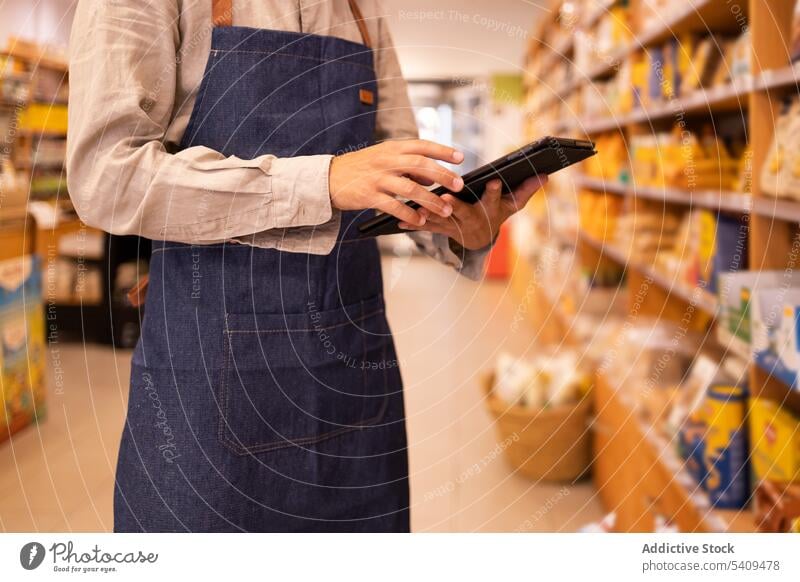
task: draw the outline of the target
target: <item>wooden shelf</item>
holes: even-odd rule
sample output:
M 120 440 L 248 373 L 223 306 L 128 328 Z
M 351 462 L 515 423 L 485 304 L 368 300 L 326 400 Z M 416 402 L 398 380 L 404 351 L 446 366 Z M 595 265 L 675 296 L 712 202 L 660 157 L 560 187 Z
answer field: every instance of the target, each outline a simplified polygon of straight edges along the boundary
M 663 470 L 672 476 L 671 483 L 678 487 L 680 495 L 684 497 L 689 510 L 700 519 L 704 530 L 714 533 L 739 532 L 756 532 L 755 520 L 752 512 L 748 509 L 736 510 L 724 510 L 714 509 L 708 496 L 698 485 L 685 468 L 685 463 L 675 451 L 674 444 L 669 441 L 654 428 L 642 421 L 638 421 L 638 430 L 642 438 L 642 442 L 651 448 L 650 455 L 657 460 Z M 676 510 L 682 511 L 681 507 Z
M 767 91 L 786 88 L 797 88 L 800 81 L 800 64 L 777 69 L 767 70 L 761 73 L 755 82 L 755 90 L 760 91 Z
M 13 163 L 14 167 L 18 169 L 29 170 L 63 170 L 65 166 L 65 162 L 43 162 L 27 160 L 17 161 Z
M 594 472 L 596 486 L 601 497 L 609 509 L 617 512 L 617 530 L 623 532 L 651 531 L 653 524 L 653 512 L 663 514 L 677 525 L 682 532 L 703 532 L 712 533 L 757 531 L 754 516 L 750 510 L 719 510 L 713 508 L 709 498 L 692 479 L 674 448 L 674 444 L 638 417 L 634 405 L 605 373 L 597 376 L 594 394 L 597 413 L 595 447 L 598 458 Z
M 542 59 L 540 67 L 539 66 L 540 71 L 546 71 L 550 69 L 560 61 L 572 54 L 574 47 L 574 33 L 569 35 L 556 44 L 551 46 L 545 44 L 545 48 L 548 50 L 548 54 L 544 57 Z
M 604 76 L 614 69 L 617 64 L 635 52 L 662 43 L 686 33 L 692 32 L 724 29 L 735 30 L 737 26 L 735 12 L 724 2 L 717 0 L 697 0 L 689 3 L 682 10 L 665 19 L 662 18 L 658 26 L 654 28 L 642 31 L 628 45 L 618 48 L 604 64 L 600 66 L 588 76 L 590 81 Z M 745 9 L 747 3 L 743 2 Z
M 6 97 L 0 96 L 0 107 L 11 108 L 24 107 L 27 102 L 24 100 L 20 100 L 10 99 Z
M 717 341 L 725 349 L 728 354 L 733 355 L 748 362 L 752 362 L 752 352 L 750 344 L 738 337 L 722 326 L 718 326 L 717 331 Z
M 699 287 L 693 288 L 680 282 L 673 276 L 661 272 L 653 267 L 630 259 L 627 252 L 612 245 L 606 243 L 582 231 L 579 236 L 582 240 L 622 266 L 631 268 L 648 277 L 657 285 L 671 294 L 715 317 L 718 312 L 719 304 L 716 297 Z
M 600 64 L 596 66 L 587 73 L 581 81 L 581 83 L 587 83 L 609 77 L 618 70 L 623 61 L 634 51 L 634 46 L 630 45 L 617 48 L 609 54 L 599 57 Z
M 583 81 L 582 79 L 574 79 L 561 88 L 547 96 L 541 103 L 538 111 L 545 111 L 555 104 L 564 101 L 575 90 L 582 85 Z
M 672 205 L 670 211 L 686 208 L 706 208 L 746 219 L 749 265 L 755 271 L 794 269 L 796 257 L 794 246 L 800 223 L 800 201 L 772 196 L 763 190 L 759 177 L 769 160 L 779 115 L 786 98 L 800 93 L 800 63 L 788 64 L 796 0 L 691 0 L 674 4 L 676 11 L 661 12 L 659 23 L 652 30 L 639 27 L 634 38 L 605 57 L 596 55 L 583 69 L 565 60 L 567 82 L 556 87 L 530 86 L 529 101 L 544 104 L 534 112 L 547 119 L 552 133 L 581 137 L 620 131 L 626 136 L 653 134 L 682 121 L 718 121 L 721 116 L 740 117 L 751 155 L 752 193 L 648 186 L 580 176 L 573 183 L 585 189 L 654 202 L 647 206 Z M 658 515 L 674 520 L 683 531 L 756 531 L 755 519 L 751 511 L 720 511 L 712 508 L 706 495 L 691 480 L 669 438 L 630 414 L 636 411 L 633 391 L 628 401 L 611 386 L 595 391 L 597 418 L 593 472 L 599 494 L 609 511 L 617 511 L 620 531 L 651 531 Z M 715 320 L 716 345 L 748 363 L 748 375 L 752 392 L 782 402 L 787 409 L 800 413 L 800 378 L 772 355 L 752 353 L 752 347 L 723 328 L 720 300 L 706 291 L 683 281 L 687 278 L 655 259 L 632 260 L 627 236 L 617 247 L 609 234 L 596 237 L 580 231 L 575 255 L 580 269 L 591 272 L 599 265 L 610 275 L 609 262 L 619 264 L 626 272 L 619 289 L 627 292 L 627 314 L 684 326 L 693 331 L 708 331 L 708 325 Z M 577 93 L 596 90 L 591 83 L 617 74 L 617 65 L 687 33 L 738 36 L 747 25 L 753 58 L 751 75 L 739 77 L 733 82 L 623 112 L 612 107 L 591 115 Z M 589 4 L 579 28 L 591 32 L 609 5 L 598 0 Z M 633 26 L 643 22 L 640 2 L 629 3 Z M 568 182 L 552 184 L 567 198 L 576 195 Z M 551 333 L 554 347 L 569 339 L 569 334 Z M 563 314 L 553 313 L 552 318 L 570 327 Z M 530 63 L 541 66 L 543 50 Z M 594 48 L 574 44 L 582 41 L 578 36 L 571 49 Z M 561 100 L 575 109 L 570 113 Z
M 11 50 L 0 50 L 0 57 L 4 57 L 16 59 L 27 62 L 33 66 L 68 73 L 69 67 L 68 62 L 41 55 L 33 55 Z
M 706 110 L 710 114 L 741 110 L 747 110 L 749 95 L 755 92 L 775 91 L 781 89 L 788 90 L 800 88 L 800 64 L 782 68 L 768 70 L 755 77 L 745 77 L 727 85 L 698 90 L 689 95 L 675 99 L 669 102 L 656 103 L 645 109 L 639 109 L 627 114 L 599 119 L 589 119 L 560 122 L 560 126 L 565 129 L 571 128 L 580 130 L 588 135 L 598 134 L 627 127 L 631 125 L 662 120 L 683 113 L 698 113 Z M 555 93 L 553 97 L 545 102 L 551 105 L 555 101 L 565 100 L 576 87 L 582 85 L 583 81 L 574 81 Z
M 59 98 L 49 99 L 39 97 L 35 97 L 30 100 L 31 103 L 48 106 L 52 106 L 61 105 L 65 106 L 68 105 L 68 99 Z
M 581 78 L 576 79 L 561 90 L 557 91 L 554 99 L 549 99 L 545 102 L 550 106 L 554 100 L 563 100 L 583 84 L 610 76 L 617 71 L 621 63 L 633 53 L 688 32 L 711 30 L 711 27 L 733 29 L 736 24 L 736 13 L 731 7 L 717 0 L 699 0 L 689 4 L 680 12 L 665 20 L 655 29 L 644 31 L 635 37 L 633 41 L 598 59 L 600 63 Z M 746 1 L 742 6 L 746 8 Z
M 761 196 L 754 199 L 753 212 L 758 215 L 771 218 L 778 222 L 800 223 L 800 202 L 784 198 Z
M 637 28 L 635 37 L 603 58 L 596 54 L 582 70 L 568 60 L 559 61 L 570 81 L 554 87 L 530 85 L 529 103 L 542 103 L 537 111 L 550 127 L 547 132 L 582 137 L 621 131 L 625 136 L 653 134 L 683 121 L 711 121 L 739 117 L 739 123 L 730 123 L 733 132 L 741 123 L 749 146 L 753 192 L 688 189 L 642 185 L 632 179 L 627 183 L 581 176 L 573 182 L 584 189 L 653 202 L 646 205 L 658 211 L 661 204 L 670 205 L 670 213 L 683 208 L 706 208 L 746 219 L 749 268 L 755 271 L 794 269 L 794 245 L 800 225 L 800 200 L 772 196 L 762 188 L 760 176 L 770 157 L 778 117 L 787 98 L 800 93 L 800 62 L 788 64 L 796 0 L 690 0 L 676 3 L 652 29 Z M 615 389 L 614 379 L 627 373 L 625 362 L 618 362 L 607 383 L 594 392 L 597 416 L 593 470 L 599 495 L 608 510 L 617 512 L 620 531 L 651 531 L 658 515 L 674 520 L 683 532 L 756 531 L 755 515 L 749 510 L 724 512 L 713 508 L 708 497 L 690 478 L 670 436 L 654 429 L 637 415 L 635 388 L 629 396 Z M 724 329 L 720 301 L 704 289 L 683 281 L 688 278 L 655 259 L 632 260 L 630 239 L 615 245 L 609 233 L 595 237 L 584 231 L 577 233 L 576 267 L 591 272 L 599 265 L 607 271 L 610 262 L 626 270 L 620 290 L 627 293 L 626 317 L 640 316 L 704 332 L 715 319 L 716 346 L 747 363 L 751 392 L 779 402 L 789 410 L 800 413 L 800 376 L 787 368 L 774 355 L 753 353 L 751 345 Z M 591 83 L 614 76 L 620 63 L 645 54 L 669 40 L 688 33 L 738 37 L 746 25 L 750 34 L 753 73 L 723 85 L 704 89 L 623 113 L 612 107 L 590 115 L 579 93 L 598 90 Z M 554 346 L 572 342 L 569 317 L 561 311 L 542 309 L 550 314 L 550 329 L 544 329 Z M 578 28 L 591 33 L 613 1 L 597 0 L 589 4 Z M 640 3 L 629 3 L 633 25 L 643 22 Z M 576 195 L 568 182 L 553 183 L 563 197 Z M 530 278 L 520 277 L 516 284 L 522 293 L 530 291 Z M 536 290 L 551 296 L 539 299 L 546 306 L 553 301 L 554 288 Z M 541 48 L 538 57 L 537 64 L 556 61 Z M 564 235 L 553 232 L 559 247 L 566 243 Z M 570 306 L 567 297 L 559 305 Z M 571 50 L 583 48 L 573 42 Z
M 795 374 L 783 366 L 774 355 L 757 357 L 753 352 L 752 346 L 723 327 L 717 327 L 717 342 L 725 349 L 728 354 L 733 355 L 758 368 L 767 376 L 781 384 L 789 391 L 798 390 L 798 380 Z
M 39 130 L 19 129 L 17 133 L 22 136 L 35 137 L 41 137 L 51 139 L 66 139 L 67 135 L 66 131 L 62 132 L 58 131 L 43 130 Z
M 721 31 L 740 32 L 742 27 L 737 21 L 737 14 L 733 7 L 736 3 L 727 0 L 723 1 L 715 0 L 697 0 L 687 2 L 683 9 L 670 16 L 661 19 L 657 27 L 639 32 L 634 45 L 638 48 L 644 48 L 660 44 L 672 38 L 676 38 L 683 34 L 693 32 Z M 741 0 L 742 16 L 746 17 L 748 12 L 748 0 Z
M 580 187 L 596 191 L 660 201 L 666 203 L 686 205 L 692 207 L 706 208 L 741 214 L 749 214 L 754 206 L 753 196 L 736 192 L 709 190 L 688 191 L 675 188 L 640 186 L 635 184 L 631 185 L 620 182 L 609 182 L 586 176 L 578 177 L 577 183 Z
M 636 52 L 688 32 L 711 30 L 712 27 L 716 29 L 735 29 L 737 16 L 732 6 L 718 0 L 699 0 L 694 2 L 689 2 L 685 8 L 653 29 L 642 32 L 630 44 L 618 48 L 610 54 L 598 59 L 602 62 L 586 74 L 565 86 L 562 90 L 557 91 L 554 99 L 548 99 L 544 102 L 551 106 L 553 101 L 564 99 L 583 84 L 610 76 L 617 71 L 622 62 Z M 793 82 L 794 76 L 790 74 L 789 67 L 780 76 L 762 79 L 760 89 L 767 89 L 770 84 L 774 87 L 784 86 Z M 747 16 L 747 2 L 743 0 L 739 4 L 743 9 L 740 14 Z M 690 101 L 683 106 L 701 108 L 701 104 L 693 105 Z M 656 119 L 650 115 L 644 119 Z
M 0 74 L 0 80 L 13 80 L 28 83 L 31 81 L 31 75 L 28 73 L 18 73 L 4 72 Z
M 653 104 L 648 107 L 635 110 L 629 114 L 593 120 L 585 120 L 578 122 L 578 128 L 588 135 L 603 133 L 614 130 L 618 130 L 632 125 L 660 121 L 688 113 L 706 112 L 710 114 L 741 110 L 745 110 L 749 107 L 748 97 L 754 91 L 756 84 L 752 77 L 746 77 L 729 84 L 708 89 L 697 90 L 686 96 L 675 99 L 671 101 Z
M 778 222 L 800 223 L 800 202 L 784 198 L 763 196 L 759 197 L 732 191 L 699 190 L 692 192 L 674 188 L 650 187 L 631 185 L 584 176 L 579 176 L 576 181 L 579 187 L 596 191 L 686 205 L 692 207 L 706 208 L 740 214 L 752 214 L 771 218 Z

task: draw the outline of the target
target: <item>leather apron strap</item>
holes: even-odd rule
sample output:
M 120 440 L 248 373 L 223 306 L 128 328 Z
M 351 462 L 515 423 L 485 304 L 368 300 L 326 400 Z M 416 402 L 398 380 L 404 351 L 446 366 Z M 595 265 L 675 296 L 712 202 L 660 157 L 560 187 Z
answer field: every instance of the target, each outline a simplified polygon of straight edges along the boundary
M 229 27 L 233 25 L 233 0 L 212 0 L 212 19 L 215 27 Z M 348 0 L 349 7 L 352 15 L 359 29 L 363 44 L 369 48 L 372 48 L 371 37 L 365 20 L 356 0 Z
M 233 20 L 233 13 L 232 0 L 212 0 L 212 22 L 215 27 L 228 27 L 232 26 Z
M 358 5 L 357 0 L 348 0 L 351 13 L 352 14 L 361 34 L 363 44 L 368 48 L 372 49 L 372 44 L 370 34 L 366 22 Z

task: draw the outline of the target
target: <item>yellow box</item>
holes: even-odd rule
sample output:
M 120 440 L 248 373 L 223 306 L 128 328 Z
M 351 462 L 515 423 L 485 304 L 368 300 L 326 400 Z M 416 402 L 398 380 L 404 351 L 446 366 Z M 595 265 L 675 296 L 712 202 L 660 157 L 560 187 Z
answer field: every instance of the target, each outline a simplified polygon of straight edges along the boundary
M 61 133 L 66 134 L 67 128 L 67 105 L 60 105 L 40 104 L 34 103 L 27 106 L 21 113 L 19 119 L 19 129 L 38 132 Z
M 752 466 L 756 478 L 782 482 L 800 481 L 800 420 L 774 402 L 761 398 L 750 398 L 750 439 Z

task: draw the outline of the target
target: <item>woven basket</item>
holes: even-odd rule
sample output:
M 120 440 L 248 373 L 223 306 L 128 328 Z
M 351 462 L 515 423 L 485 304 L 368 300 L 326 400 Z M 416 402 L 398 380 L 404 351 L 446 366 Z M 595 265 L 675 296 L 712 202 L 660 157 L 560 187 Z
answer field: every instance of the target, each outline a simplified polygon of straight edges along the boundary
M 537 480 L 561 482 L 576 480 L 587 474 L 591 461 L 591 433 L 589 429 L 592 407 L 591 399 L 588 395 L 576 404 L 542 409 L 530 409 L 520 406 L 509 406 L 493 393 L 494 374 L 487 374 L 482 379 L 488 409 L 496 420 L 495 426 L 506 457 L 512 465 L 529 478 Z

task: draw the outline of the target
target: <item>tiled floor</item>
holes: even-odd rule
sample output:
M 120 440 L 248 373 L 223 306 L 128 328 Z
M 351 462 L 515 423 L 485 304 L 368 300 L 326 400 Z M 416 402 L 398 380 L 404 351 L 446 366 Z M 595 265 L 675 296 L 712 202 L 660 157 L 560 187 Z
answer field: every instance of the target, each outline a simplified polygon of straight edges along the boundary
M 489 416 L 484 409 L 476 373 L 490 366 L 496 354 L 504 349 L 520 353 L 535 350 L 534 332 L 525 326 L 511 326 L 517 308 L 504 282 L 471 283 L 428 260 L 398 256 L 385 259 L 384 268 L 389 312 L 405 380 L 412 479 L 412 522 L 414 531 L 572 531 L 603 514 L 591 484 L 582 484 L 565 490 L 559 485 L 534 484 L 516 473 L 493 452 L 497 443 Z M 25 430 L 0 446 L 0 531 L 93 531 L 110 529 L 115 456 L 124 415 L 130 354 L 98 346 L 61 345 L 50 356 L 61 359 L 63 384 L 51 379 L 47 421 Z

